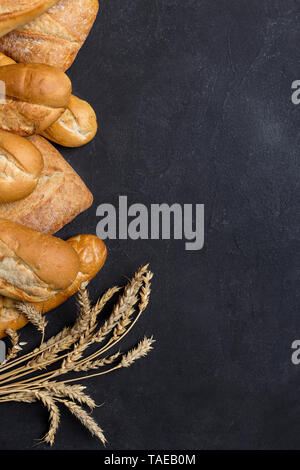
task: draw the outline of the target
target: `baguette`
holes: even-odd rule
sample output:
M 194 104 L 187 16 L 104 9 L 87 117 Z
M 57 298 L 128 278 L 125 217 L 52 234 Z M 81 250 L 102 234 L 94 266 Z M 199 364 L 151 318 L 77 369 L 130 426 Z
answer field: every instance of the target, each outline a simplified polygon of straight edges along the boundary
M 78 175 L 55 148 L 45 138 L 38 136 L 32 136 L 29 139 L 37 148 L 41 152 L 44 162 L 44 168 L 42 172 L 36 188 L 27 198 L 13 203 L 0 205 L 0 217 L 8 219 L 22 224 L 39 231 L 52 234 L 60 230 L 63 226 L 71 221 L 80 213 L 89 208 L 93 201 L 93 197 L 84 183 Z
M 54 295 L 70 286 L 77 276 L 79 269 L 79 259 L 77 254 L 71 246 L 58 238 L 38 232 L 16 223 L 4 219 L 0 219 L 0 294 L 13 299 L 31 302 L 39 302 L 48 300 Z
M 0 37 L 6 34 L 18 26 L 23 24 L 42 14 L 59 1 L 57 0 L 14 0 L 12 3 L 12 0 L 1 0 L 0 11 Z
M 56 66 L 65 71 L 69 68 L 75 59 L 77 54 L 87 37 L 98 13 L 99 5 L 98 0 L 60 0 L 58 3 L 45 13 L 22 27 L 16 29 L 2 38 L 0 38 L 0 50 L 18 62 L 29 63 L 41 63 Z
M 54 296 L 45 302 L 32 304 L 39 312 L 45 313 L 59 306 L 78 291 L 83 282 L 88 282 L 95 277 L 105 263 L 107 252 L 105 244 L 94 235 L 79 235 L 68 240 L 68 242 L 78 254 L 80 262 L 80 266 L 78 274 L 75 280 L 70 287 Z M 28 323 L 27 318 L 17 310 L 16 301 L 0 296 L 0 338 L 5 337 L 5 331 L 9 328 L 17 331 Z
M 71 83 L 69 79 L 62 71 L 57 68 L 39 64 L 12 64 L 0 67 L 0 80 L 5 83 L 6 93 L 6 97 L 5 102 L 0 104 L 0 128 L 24 136 L 28 136 L 39 132 L 47 128 L 61 116 L 65 110 L 70 100 L 71 92 Z
M 44 165 L 42 156 L 39 150 L 29 141 L 22 137 L 0 130 L 0 203 L 4 203 L 16 201 L 26 197 L 34 190 L 38 183 L 39 178 Z
M 68 106 L 65 112 L 61 116 L 61 117 L 45 130 L 41 132 L 41 135 L 58 144 L 67 147 L 79 147 L 85 145 L 93 139 L 97 131 L 97 120 L 96 115 L 92 107 L 87 102 L 80 99 L 73 95 L 72 95 Z

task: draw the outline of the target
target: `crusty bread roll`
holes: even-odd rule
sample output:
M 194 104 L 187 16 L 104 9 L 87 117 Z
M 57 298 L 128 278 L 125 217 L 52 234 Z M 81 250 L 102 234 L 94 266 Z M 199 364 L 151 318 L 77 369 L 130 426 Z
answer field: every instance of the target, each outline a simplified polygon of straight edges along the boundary
M 50 127 L 41 132 L 41 135 L 54 142 L 60 145 L 68 147 L 79 147 L 85 145 L 93 139 L 97 132 L 98 127 L 96 114 L 88 102 L 84 101 L 73 95 L 71 95 L 70 101 L 65 111 L 58 120 L 53 123 Z M 0 66 L 8 65 L 17 62 L 0 52 Z
M 79 235 L 68 240 L 68 242 L 78 254 L 80 262 L 80 266 L 78 274 L 75 280 L 70 287 L 51 298 L 46 302 L 32 304 L 41 312 L 45 313 L 57 307 L 77 292 L 83 282 L 88 282 L 99 272 L 106 260 L 107 252 L 105 244 L 94 235 Z M 16 309 L 16 301 L 0 296 L 0 338 L 5 337 L 5 331 L 9 328 L 16 330 L 21 328 L 28 323 L 27 318 Z
M 0 67 L 0 80 L 5 83 L 6 91 L 6 99 L 4 103 L 0 103 L 0 128 L 24 136 L 28 136 L 39 132 L 45 129 L 58 119 L 65 110 L 69 102 L 71 94 L 71 83 L 69 79 L 62 71 L 57 68 L 41 64 L 12 64 Z
M 28 139 L 38 148 L 42 155 L 44 162 L 44 168 L 39 179 L 36 189 L 26 198 L 19 201 L 8 204 L 0 204 L 0 217 L 15 221 L 39 231 L 52 234 L 58 231 L 66 224 L 70 222 L 79 214 L 90 207 L 93 201 L 93 196 L 79 176 L 53 146 L 52 144 L 42 137 L 38 136 L 33 136 Z
M 65 71 L 69 68 L 75 59 L 77 54 L 87 37 L 98 13 L 99 5 L 98 0 L 60 0 L 57 4 L 45 13 L 22 27 L 16 29 L 2 38 L 0 38 L 0 50 L 18 62 L 29 63 L 43 63 L 56 66 Z
M 44 165 L 42 156 L 39 150 L 28 140 L 22 137 L 0 130 L 0 203 L 4 203 L 16 201 L 26 197 L 34 190 L 38 183 L 39 178 Z
M 92 107 L 86 101 L 82 100 L 72 94 L 68 107 L 59 119 L 41 133 L 45 137 L 54 142 L 60 145 L 68 147 L 77 147 L 85 145 L 93 139 L 97 131 L 97 120 L 96 115 Z
M 4 35 L 18 26 L 23 24 L 42 14 L 55 4 L 59 0 L 1 0 L 0 5 L 0 36 Z
M 0 219 L 0 294 L 14 299 L 32 302 L 39 302 L 47 300 L 54 295 L 70 286 L 77 276 L 79 269 L 79 259 L 77 254 L 71 246 L 58 238 L 38 232 L 16 223 L 4 219 Z

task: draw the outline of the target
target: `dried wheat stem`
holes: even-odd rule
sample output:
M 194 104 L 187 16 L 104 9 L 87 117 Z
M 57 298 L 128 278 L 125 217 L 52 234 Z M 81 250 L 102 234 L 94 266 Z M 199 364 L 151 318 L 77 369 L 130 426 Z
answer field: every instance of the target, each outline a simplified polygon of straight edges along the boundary
M 48 323 L 45 318 L 34 306 L 26 304 L 27 303 L 21 303 L 17 304 L 17 309 L 23 314 L 24 314 L 31 324 L 32 323 L 37 329 L 37 330 L 41 332 L 43 338 L 44 338 L 45 330 Z
M 68 408 L 71 412 L 90 432 L 90 433 L 96 437 L 105 445 L 107 441 L 103 433 L 103 431 L 99 426 L 88 413 L 75 403 L 67 400 L 63 400 L 64 405 Z
M 152 336 L 150 339 L 145 337 L 137 346 L 126 354 L 123 355 L 120 363 L 112 368 L 105 371 L 94 374 L 67 380 L 62 382 L 66 384 L 74 382 L 80 380 L 80 381 L 88 379 L 94 377 L 107 374 L 124 367 L 129 367 L 137 360 L 142 357 L 144 357 L 153 349 L 151 345 L 155 342 Z
M 116 361 L 119 356 L 120 356 L 120 352 L 117 353 L 109 357 L 106 357 L 97 361 L 89 361 L 78 365 L 73 368 L 74 373 L 75 372 L 79 372 L 91 370 L 95 370 L 102 367 L 109 365 Z
M 8 351 L 7 355 L 6 356 L 5 363 L 6 363 L 11 360 L 14 359 L 22 348 L 19 345 L 19 336 L 16 331 L 11 329 L 7 329 L 5 332 L 10 339 L 12 346 Z
M 119 337 L 115 339 L 111 338 L 105 347 L 102 348 L 88 357 L 89 361 L 90 361 L 103 354 L 113 347 L 125 337 L 131 330 L 137 322 L 142 314 L 148 306 L 150 297 L 151 289 L 151 285 L 150 281 L 153 277 L 153 273 L 149 271 L 144 278 L 145 284 L 142 289 L 141 297 L 141 301 L 138 308 L 139 312 L 135 319 L 127 329 Z M 78 362 L 78 365 L 83 365 L 85 362 L 85 360 Z
M 134 362 L 142 357 L 144 357 L 153 349 L 152 344 L 155 342 L 152 336 L 151 338 L 143 337 L 145 338 L 141 341 L 139 343 L 135 348 L 131 350 L 126 354 L 122 356 L 122 359 L 120 363 L 120 367 L 130 367 Z
M 52 446 L 54 443 L 56 433 L 59 426 L 60 418 L 60 412 L 58 407 L 55 403 L 55 401 L 51 394 L 41 391 L 34 392 L 37 399 L 41 401 L 48 410 L 50 415 L 49 417 L 50 425 L 49 430 L 43 439 L 47 443 L 48 443 Z
M 39 364 L 47 362 L 45 359 L 52 358 L 60 352 L 67 349 L 79 339 L 81 333 L 86 330 L 88 324 L 85 316 L 79 315 L 73 327 L 66 327 L 59 333 L 42 344 L 31 353 L 28 353 L 17 361 L 12 361 L 8 366 L 0 365 L 0 371 L 2 372 L 22 363 L 38 355 L 44 351 L 45 355 L 43 359 L 39 359 Z M 120 288 L 118 287 L 113 287 L 106 292 L 93 308 L 91 314 L 94 318 L 99 314 L 106 304 Z M 85 303 L 82 300 L 78 303 Z M 45 352 L 45 351 L 47 351 L 47 356 Z
M 132 328 L 146 308 L 149 302 L 152 273 L 148 270 L 148 266 L 143 266 L 135 275 L 132 281 L 128 283 L 109 317 L 97 333 L 94 332 L 97 322 L 97 318 L 106 303 L 120 289 L 115 287 L 106 292 L 92 308 L 86 286 L 82 285 L 78 296 L 79 314 L 73 327 L 65 329 L 19 360 L 12 361 L 14 369 L 8 372 L 2 373 L 11 366 L 0 369 L 0 402 L 17 401 L 30 403 L 39 400 L 46 406 L 50 414 L 50 428 L 43 440 L 53 445 L 56 432 L 59 425 L 60 413 L 56 402 L 62 403 L 96 436 L 105 444 L 106 440 L 102 430 L 80 405 L 85 405 L 92 409 L 96 406 L 95 401 L 84 392 L 85 388 L 81 385 L 69 385 L 69 383 L 109 373 L 120 368 L 126 368 L 134 364 L 136 360 L 147 355 L 152 348 L 153 338 L 145 338 L 133 349 L 122 355 L 119 352 L 113 355 L 96 359 L 119 342 Z M 78 372 L 97 370 L 106 366 L 112 366 L 101 372 L 59 382 L 52 380 L 55 376 L 59 376 L 72 370 Z M 94 342 L 102 343 L 111 331 L 113 336 L 99 350 L 83 359 L 83 354 L 87 347 Z M 20 381 L 19 378 L 32 374 L 57 361 L 62 361 L 61 366 L 55 370 L 36 375 Z M 33 307 L 24 306 L 26 311 L 32 314 L 37 313 Z M 40 319 L 35 318 L 37 327 L 42 328 Z M 138 310 L 135 319 L 132 318 L 138 302 Z M 71 351 L 60 355 L 62 351 L 66 351 L 73 346 Z M 25 361 L 28 362 L 21 367 L 15 367 Z M 120 363 L 115 363 L 120 357 Z
M 119 298 L 118 302 L 114 307 L 112 313 L 108 319 L 104 324 L 94 336 L 93 338 L 93 342 L 101 343 L 117 324 L 124 314 L 136 304 L 138 300 L 137 295 L 138 292 L 143 283 L 143 277 L 147 269 L 148 265 L 140 268 L 131 281 L 127 285 L 124 290 L 124 292 Z
M 97 406 L 93 399 L 84 393 L 82 392 L 87 388 L 80 385 L 68 386 L 63 383 L 57 382 L 46 382 L 41 384 L 41 387 L 53 393 L 55 396 L 60 397 L 68 398 L 74 401 L 76 401 L 83 405 L 87 405 L 91 409 L 93 409 Z

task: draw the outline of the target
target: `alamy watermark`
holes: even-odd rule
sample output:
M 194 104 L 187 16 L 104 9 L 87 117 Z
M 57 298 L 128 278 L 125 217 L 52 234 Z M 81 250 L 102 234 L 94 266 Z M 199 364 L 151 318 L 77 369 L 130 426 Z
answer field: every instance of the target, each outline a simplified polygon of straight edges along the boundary
M 204 247 L 204 204 L 183 204 L 176 203 L 169 205 L 165 203 L 159 204 L 151 204 L 149 208 L 145 205 L 140 203 L 136 203 L 129 206 L 127 196 L 120 196 L 118 208 L 111 204 L 105 203 L 98 206 L 96 215 L 102 219 L 98 222 L 96 230 L 97 236 L 103 240 L 109 239 L 113 240 L 118 239 L 124 240 L 128 239 L 137 240 L 168 240 L 172 239 L 177 240 L 185 240 L 185 249 L 189 251 L 200 250 Z
M 6 86 L 5 81 L 4 83 L 1 79 L 0 82 L 0 104 L 6 104 Z
M 0 340 L 0 364 L 1 364 L 5 361 L 6 353 L 6 346 L 4 342 L 5 341 Z
M 291 99 L 292 103 L 295 105 L 296 105 L 300 104 L 300 80 L 294 80 L 291 85 L 292 90 L 295 90 L 292 92 Z

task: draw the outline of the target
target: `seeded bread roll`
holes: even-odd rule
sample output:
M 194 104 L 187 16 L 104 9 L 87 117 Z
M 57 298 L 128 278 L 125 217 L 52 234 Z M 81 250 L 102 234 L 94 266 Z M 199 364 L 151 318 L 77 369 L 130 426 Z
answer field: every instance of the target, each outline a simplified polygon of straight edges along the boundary
M 106 247 L 104 243 L 94 235 L 79 235 L 72 238 L 67 241 L 74 249 L 79 256 L 80 266 L 78 274 L 74 282 L 65 290 L 55 295 L 45 302 L 32 304 L 38 311 L 45 313 L 59 306 L 78 291 L 83 282 L 89 282 L 100 270 L 104 264 L 106 259 L 107 253 Z M 5 332 L 8 328 L 16 330 L 20 329 L 28 323 L 28 319 L 22 314 L 18 310 L 16 306 L 17 302 L 6 297 L 0 296 L 0 338 L 5 337 Z
M 0 67 L 0 80 L 5 83 L 6 93 L 6 99 L 4 103 L 0 103 L 0 129 L 6 130 L 24 136 L 28 136 L 40 132 L 48 127 L 62 115 L 69 103 L 71 94 L 71 83 L 68 77 L 59 69 L 45 65 L 39 64 L 12 64 Z
M 61 0 L 45 13 L 34 20 L 29 22 L 22 27 L 16 29 L 2 38 L 0 38 L 0 50 L 18 62 L 29 63 L 41 63 L 56 66 L 65 71 L 71 66 L 88 35 L 96 18 L 99 8 L 99 4 L 98 0 Z
M 24 198 L 31 194 L 38 184 L 39 178 L 44 165 L 43 159 L 40 151 L 28 140 L 22 137 L 0 130 L 0 203 L 6 203 L 16 201 Z
M 23 24 L 42 14 L 55 4 L 59 0 L 1 0 L 0 9 L 0 37 L 6 34 L 18 26 Z
M 66 110 L 57 121 L 56 121 L 49 127 L 40 134 L 46 138 L 60 145 L 67 147 L 79 147 L 85 145 L 93 139 L 97 131 L 97 120 L 96 115 L 92 107 L 85 101 L 71 94 L 71 98 L 68 106 Z
M 55 237 L 38 232 L 16 223 L 4 219 L 0 219 L 0 294 L 17 300 L 21 300 L 31 302 L 40 302 L 48 300 L 59 292 L 69 287 L 75 279 L 79 270 L 79 260 L 78 256 L 72 247 L 67 243 Z

